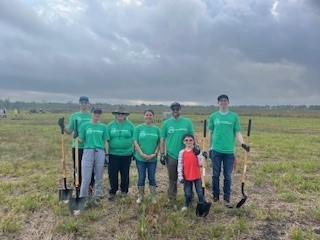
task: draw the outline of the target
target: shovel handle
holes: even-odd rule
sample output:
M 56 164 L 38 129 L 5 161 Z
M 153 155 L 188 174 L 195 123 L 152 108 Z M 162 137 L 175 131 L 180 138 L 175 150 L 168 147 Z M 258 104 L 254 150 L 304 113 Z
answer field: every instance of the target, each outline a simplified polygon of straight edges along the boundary
M 250 136 L 251 130 L 251 119 L 249 119 L 248 123 L 247 136 L 248 138 Z

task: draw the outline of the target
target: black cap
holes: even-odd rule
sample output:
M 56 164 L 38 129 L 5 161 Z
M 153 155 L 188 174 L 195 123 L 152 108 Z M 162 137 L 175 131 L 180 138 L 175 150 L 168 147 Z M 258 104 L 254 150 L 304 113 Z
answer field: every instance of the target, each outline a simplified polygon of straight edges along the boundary
M 229 100 L 228 96 L 225 94 L 223 94 L 218 97 L 218 101 L 222 100 L 220 99 L 225 99 Z
M 178 108 L 180 111 L 181 107 L 181 104 L 177 102 L 173 102 L 170 106 L 171 111 L 173 108 Z
M 97 113 L 101 114 L 102 113 L 102 109 L 100 107 L 94 106 L 93 108 L 92 106 L 91 113 Z
M 80 96 L 79 101 L 80 102 L 89 102 L 89 98 L 86 96 Z

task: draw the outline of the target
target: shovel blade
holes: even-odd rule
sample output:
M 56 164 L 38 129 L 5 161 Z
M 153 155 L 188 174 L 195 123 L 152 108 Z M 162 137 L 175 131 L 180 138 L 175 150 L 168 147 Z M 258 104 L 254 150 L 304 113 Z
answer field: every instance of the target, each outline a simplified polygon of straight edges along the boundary
M 237 203 L 236 208 L 240 208 L 246 201 L 247 200 L 247 196 L 245 194 L 242 199 Z
M 60 189 L 59 192 L 59 201 L 63 201 L 64 203 L 68 203 L 70 198 L 72 197 L 73 190 L 71 189 Z
M 77 197 L 79 198 L 75 197 L 77 198 L 70 198 L 69 203 L 69 209 L 73 215 L 78 215 L 83 210 L 85 205 L 86 199 L 85 197 Z
M 196 215 L 198 216 L 205 217 L 207 216 L 209 212 L 211 207 L 211 203 L 209 202 L 205 202 L 203 203 L 198 203 L 196 209 Z

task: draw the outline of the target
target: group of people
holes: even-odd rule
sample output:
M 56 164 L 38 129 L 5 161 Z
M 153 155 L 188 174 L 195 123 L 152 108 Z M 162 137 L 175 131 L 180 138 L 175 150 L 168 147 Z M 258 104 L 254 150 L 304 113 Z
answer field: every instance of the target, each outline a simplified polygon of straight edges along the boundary
M 181 116 L 181 105 L 177 102 L 172 103 L 170 107 L 172 116 L 163 122 L 161 129 L 153 124 L 155 114 L 152 109 L 147 109 L 143 114 L 144 122 L 136 126 L 126 117 L 130 114 L 121 106 L 113 112 L 114 120 L 107 124 L 101 122 L 102 109 L 96 106 L 90 107 L 89 99 L 86 95 L 79 98 L 80 111 L 72 114 L 69 119 L 69 123 L 66 127 L 59 119 L 58 123 L 67 134 L 76 133 L 73 139 L 77 138 L 78 144 L 80 192 L 80 197 L 87 197 L 91 195 L 95 202 L 99 202 L 103 195 L 103 180 L 104 168 L 108 165 L 108 171 L 110 187 L 108 199 L 113 202 L 119 189 L 119 173 L 121 178 L 120 185 L 121 196 L 125 197 L 128 193 L 130 181 L 130 168 L 132 159 L 135 159 L 138 175 L 137 187 L 138 191 L 137 203 L 141 204 L 144 200 L 146 176 L 148 177 L 151 200 L 153 204 L 157 203 L 156 190 L 156 173 L 158 158 L 162 165 L 166 165 L 168 176 L 168 200 L 172 202 L 176 201 L 178 181 L 184 185 L 185 205 L 181 210 L 186 210 L 190 207 L 193 197 L 193 184 L 199 199 L 199 204 L 204 203 L 204 199 L 201 181 L 201 168 L 208 155 L 204 148 L 202 153 L 198 146 L 192 121 L 188 118 Z M 212 174 L 212 184 L 213 202 L 219 201 L 220 193 L 220 186 L 219 182 L 221 170 L 223 168 L 224 181 L 223 188 L 223 198 L 226 205 L 230 207 L 230 201 L 233 165 L 234 161 L 235 143 L 236 139 L 246 151 L 250 151 L 250 147 L 245 144 L 241 133 L 239 118 L 237 114 L 228 110 L 229 100 L 227 95 L 223 94 L 218 97 L 219 111 L 212 113 L 209 117 L 208 122 L 210 150 L 209 156 L 213 163 Z M 75 167 L 75 145 L 73 142 L 72 149 L 73 162 Z

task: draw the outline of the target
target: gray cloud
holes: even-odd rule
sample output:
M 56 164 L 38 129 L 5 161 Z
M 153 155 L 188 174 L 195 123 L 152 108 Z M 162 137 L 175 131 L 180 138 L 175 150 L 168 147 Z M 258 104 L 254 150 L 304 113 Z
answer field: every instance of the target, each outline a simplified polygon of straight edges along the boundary
M 136 1 L 85 1 L 49 0 L 37 1 L 13 0 L 0 2 L 0 96 L 18 100 L 55 101 L 65 102 L 72 100 L 76 101 L 79 95 L 88 94 L 93 100 L 114 103 L 168 103 L 174 100 L 189 103 L 210 105 L 215 104 L 217 95 L 224 93 L 229 94 L 233 104 L 239 105 L 244 104 L 320 104 L 318 75 L 319 77 L 320 48 L 318 42 L 320 35 L 319 5 L 317 1 L 288 0 L 284 1 L 255 0 L 212 1 L 188 0 Z

